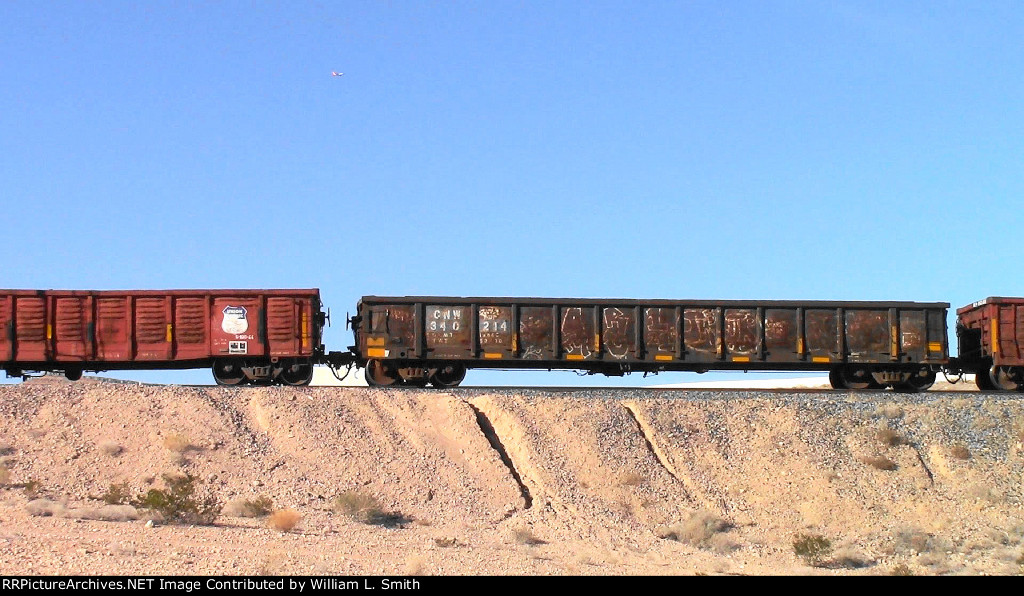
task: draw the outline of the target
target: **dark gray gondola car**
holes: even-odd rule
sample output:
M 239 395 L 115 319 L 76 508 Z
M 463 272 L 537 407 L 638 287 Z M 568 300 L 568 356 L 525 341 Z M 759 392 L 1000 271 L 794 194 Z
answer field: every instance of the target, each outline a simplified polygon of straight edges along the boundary
M 538 369 L 573 369 L 616 376 L 631 372 L 734 370 L 753 371 L 828 371 L 834 387 L 851 389 L 894 388 L 917 391 L 927 389 L 948 360 L 946 325 L 947 303 L 883 302 L 670 300 L 445 297 L 362 297 L 354 323 L 358 364 L 367 367 L 367 381 L 376 386 L 399 384 L 444 387 L 458 386 L 469 368 Z

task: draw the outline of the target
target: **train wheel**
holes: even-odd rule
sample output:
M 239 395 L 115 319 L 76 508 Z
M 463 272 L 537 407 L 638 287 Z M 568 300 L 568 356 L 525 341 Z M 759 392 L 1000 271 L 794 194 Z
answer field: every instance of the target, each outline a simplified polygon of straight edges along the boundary
M 227 386 L 232 386 L 241 384 L 246 378 L 244 373 L 240 364 L 236 362 L 228 360 L 219 360 L 213 366 L 213 375 L 217 384 Z
M 980 369 L 975 374 L 975 382 L 980 391 L 991 391 L 996 389 L 996 386 L 994 385 L 987 369 Z
M 64 373 L 66 378 L 70 381 L 77 381 L 81 379 L 83 373 L 81 369 L 70 368 L 66 369 Z
M 839 390 L 843 389 L 847 389 L 843 380 L 840 369 L 836 368 L 829 371 L 829 379 L 831 386 L 835 389 Z
M 862 390 L 878 388 L 869 370 L 865 368 L 844 367 L 837 370 L 845 389 L 853 390 Z
M 282 382 L 288 385 L 295 386 L 306 386 L 311 382 L 313 375 L 313 368 L 312 364 L 301 364 L 297 363 L 283 369 L 279 377 Z
M 1022 385 L 1018 382 L 1019 376 L 1014 367 L 1004 366 L 994 366 L 991 367 L 988 375 L 995 389 L 1006 391 L 1016 391 L 1020 389 Z
M 905 382 L 894 385 L 894 390 L 906 393 L 916 393 L 928 390 L 934 383 L 936 379 L 936 373 L 933 371 L 921 371 L 922 374 L 915 373 Z
M 374 359 L 368 361 L 366 366 L 365 377 L 370 386 L 374 386 L 385 387 L 393 385 L 399 380 L 399 375 L 393 364 L 388 364 L 381 360 Z
M 436 388 L 449 388 L 456 387 L 464 380 L 466 373 L 466 366 L 459 364 L 447 364 L 438 369 L 430 378 L 431 384 Z

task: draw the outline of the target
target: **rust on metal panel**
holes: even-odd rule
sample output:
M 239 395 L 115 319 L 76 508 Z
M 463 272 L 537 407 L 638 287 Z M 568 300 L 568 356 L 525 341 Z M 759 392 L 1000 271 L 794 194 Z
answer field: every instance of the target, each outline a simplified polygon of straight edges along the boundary
M 36 298 L 18 297 L 17 302 L 17 312 L 16 317 L 17 325 L 17 336 L 19 340 L 33 342 L 46 340 L 46 315 L 45 298 Z
M 386 309 L 386 315 L 384 318 L 384 332 L 388 335 L 389 345 L 412 347 L 415 341 L 415 319 L 414 306 L 391 306 Z
M 86 322 L 87 311 L 91 310 L 86 303 L 87 299 L 79 297 L 60 297 L 55 299 L 55 330 L 54 345 L 57 358 L 70 361 L 83 360 L 91 356 L 87 351 Z
M 427 349 L 454 355 L 468 351 L 471 343 L 470 307 L 466 306 L 438 305 L 427 305 L 424 311 Z
M 900 343 L 902 352 L 918 354 L 924 351 L 926 347 L 925 320 L 923 311 L 918 311 L 900 310 Z
M 1013 321 L 1010 322 L 1010 329 L 1012 332 L 1010 344 L 1014 359 L 1019 364 L 1021 360 L 1021 353 L 1024 348 L 1024 309 L 1019 304 L 1010 306 L 1010 311 L 1013 316 Z
M 519 337 L 519 348 L 522 359 L 538 360 L 551 357 L 553 323 L 551 307 L 537 307 L 525 306 L 520 308 Z
M 1020 346 L 1021 333 L 1024 328 L 1024 323 L 1019 316 L 1020 312 L 1018 304 L 999 304 L 997 313 L 998 323 L 998 352 L 1002 364 L 1017 364 L 1021 363 Z
M 177 338 L 180 343 L 191 344 L 205 344 L 207 340 L 207 318 L 206 301 L 202 298 L 181 298 L 175 301 L 175 315 Z M 288 313 L 291 314 L 292 301 L 288 299 Z M 270 329 L 273 337 L 275 327 L 271 324 Z M 120 310 L 115 306 L 115 312 Z
M 46 299 L 39 297 L 17 296 L 15 300 L 15 317 L 16 343 L 15 348 L 16 356 L 19 360 L 42 361 L 49 359 L 47 318 L 46 314 Z
M 699 359 L 714 359 L 719 352 L 720 341 L 719 332 L 720 325 L 718 308 L 685 308 L 684 313 L 684 338 L 686 349 L 695 352 Z
M 594 352 L 594 340 L 595 336 L 594 321 L 594 307 L 563 307 L 561 311 L 561 323 L 560 327 L 561 339 L 561 350 L 567 359 L 585 359 L 591 357 Z
M 725 309 L 725 343 L 727 351 L 732 355 L 749 357 L 755 355 L 760 347 L 761 331 L 756 309 Z
M 14 346 L 15 336 L 14 331 L 13 304 L 14 300 L 13 296 L 0 295 L 0 361 L 8 361 L 13 360 Z
M 478 316 L 479 343 L 483 347 L 505 349 L 511 349 L 513 340 L 512 311 L 511 307 L 485 306 L 480 306 Z
M 664 356 L 676 354 L 678 339 L 678 317 L 676 308 L 646 308 L 644 316 L 644 335 L 643 339 L 647 353 Z
M 838 341 L 836 319 L 836 311 L 832 309 L 806 309 L 805 314 L 805 327 L 806 349 L 811 355 L 812 359 L 831 358 L 836 351 Z
M 782 358 L 791 359 L 793 353 L 800 353 L 797 319 L 797 311 L 793 309 L 765 309 L 765 348 L 769 359 L 776 358 Z
M 850 357 L 859 361 L 876 361 L 889 353 L 889 316 L 887 310 L 869 310 L 847 309 L 845 319 L 845 325 L 847 348 Z
M 631 357 L 635 353 L 636 345 L 636 332 L 635 309 L 629 309 L 610 307 L 602 308 L 602 322 L 603 330 L 602 341 L 605 353 L 609 357 L 615 359 L 625 359 Z
M 105 360 L 126 360 L 131 358 L 130 326 L 130 319 L 128 309 L 128 298 L 121 297 L 117 298 L 100 298 L 96 300 L 96 345 L 98 358 Z M 206 325 L 206 315 L 204 311 L 203 320 L 204 329 Z

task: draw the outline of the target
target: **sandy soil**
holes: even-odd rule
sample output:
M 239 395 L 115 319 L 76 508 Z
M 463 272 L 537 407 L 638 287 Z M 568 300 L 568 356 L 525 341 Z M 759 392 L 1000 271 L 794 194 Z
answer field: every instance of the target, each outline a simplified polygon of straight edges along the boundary
M 1024 563 L 1024 515 L 1021 480 L 1024 469 L 1024 407 L 1015 395 L 932 392 L 924 395 L 605 390 L 567 392 L 383 390 L 360 388 L 198 388 L 87 381 L 74 384 L 47 378 L 0 389 L 0 574 L 891 574 L 1017 574 Z M 165 474 L 193 474 L 200 493 L 224 503 L 268 497 L 277 509 L 294 509 L 302 518 L 290 532 L 270 529 L 267 517 L 238 517 L 223 513 L 209 526 L 146 522 L 151 513 L 99 500 L 113 484 L 126 483 L 131 496 L 166 487 Z M 365 522 L 339 509 L 340 495 L 374 497 L 385 515 Z M 793 540 L 804 536 L 824 536 L 832 549 L 813 561 L 796 556 Z

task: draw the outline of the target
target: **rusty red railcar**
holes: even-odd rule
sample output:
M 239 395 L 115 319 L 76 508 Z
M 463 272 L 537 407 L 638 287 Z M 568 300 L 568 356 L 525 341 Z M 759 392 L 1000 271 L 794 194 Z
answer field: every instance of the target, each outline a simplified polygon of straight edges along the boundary
M 957 330 L 959 349 L 958 365 L 962 372 L 974 373 L 978 388 L 985 390 L 996 389 L 1014 391 L 1024 390 L 1024 298 L 990 297 L 957 310 Z
M 790 371 L 828 371 L 835 387 L 861 389 L 891 386 L 906 390 L 926 390 L 949 359 L 946 332 L 947 303 L 885 302 L 666 300 L 431 297 L 362 297 L 355 322 L 357 362 L 366 368 L 369 383 L 382 386 L 399 383 L 448 387 L 460 384 L 468 368 L 573 369 L 615 376 L 635 372 L 731 370 Z
M 248 382 L 308 385 L 315 363 L 322 359 L 321 333 L 324 321 L 318 289 L 252 289 L 248 290 L 85 291 L 63 290 L 0 290 L 0 364 L 9 376 L 20 376 L 29 371 L 62 371 L 70 379 L 78 379 L 84 371 L 143 369 L 178 369 L 210 367 L 218 384 L 235 385 Z

